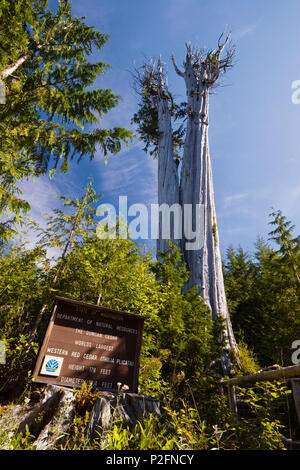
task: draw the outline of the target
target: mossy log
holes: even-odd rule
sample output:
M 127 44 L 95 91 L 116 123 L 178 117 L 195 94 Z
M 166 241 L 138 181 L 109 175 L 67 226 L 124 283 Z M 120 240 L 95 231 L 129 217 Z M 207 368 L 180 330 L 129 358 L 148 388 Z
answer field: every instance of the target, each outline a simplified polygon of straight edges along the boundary
M 43 450 L 59 448 L 65 444 L 72 435 L 77 404 L 76 399 L 76 391 L 72 389 L 50 385 L 39 389 L 37 387 L 22 404 L 10 407 L 0 421 L 1 449 L 10 449 L 12 440 L 21 433 L 24 434 L 28 431 L 35 436 L 35 440 L 30 445 L 39 450 Z M 133 425 L 140 419 L 145 418 L 152 414 L 161 417 L 159 400 L 142 395 L 124 392 L 115 393 L 100 391 L 89 411 L 89 418 L 86 430 L 87 443 L 100 434 L 108 431 L 117 416 L 125 425 Z

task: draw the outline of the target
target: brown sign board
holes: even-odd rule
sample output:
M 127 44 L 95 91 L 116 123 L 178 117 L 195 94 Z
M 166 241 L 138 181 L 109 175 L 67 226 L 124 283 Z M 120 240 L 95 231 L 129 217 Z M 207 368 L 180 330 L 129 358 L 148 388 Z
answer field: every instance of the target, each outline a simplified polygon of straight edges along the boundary
M 33 375 L 37 382 L 72 387 L 81 387 L 83 382 L 92 383 L 93 387 L 108 391 L 115 391 L 119 389 L 118 384 L 127 385 L 131 393 L 136 393 L 138 384 L 139 359 L 143 330 L 144 318 L 134 314 L 110 309 L 61 297 L 56 297 L 49 325 L 38 357 Z

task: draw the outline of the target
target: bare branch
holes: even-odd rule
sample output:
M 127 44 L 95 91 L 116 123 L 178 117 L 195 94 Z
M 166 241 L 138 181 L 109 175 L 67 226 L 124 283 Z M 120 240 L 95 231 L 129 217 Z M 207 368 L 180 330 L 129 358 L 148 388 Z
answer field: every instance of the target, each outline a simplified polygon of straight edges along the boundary
M 135 68 L 132 74 L 134 81 L 133 85 L 135 92 L 141 96 L 147 94 L 151 101 L 152 105 L 156 106 L 158 98 L 165 98 L 170 99 L 170 93 L 168 92 L 167 81 L 164 73 L 163 66 L 163 62 L 160 56 L 157 66 L 152 60 L 147 60 L 139 69 Z
M 174 68 L 176 72 L 179 76 L 184 77 L 184 73 L 181 71 L 180 70 L 177 65 L 175 59 L 174 55 L 172 54 L 171 58 L 173 63 Z
M 223 43 L 221 42 L 223 37 L 225 33 L 225 29 L 220 36 L 218 40 L 218 48 L 221 54 L 222 50 L 223 51 L 227 44 L 230 38 L 231 34 L 231 32 L 229 32 L 225 39 L 225 41 Z

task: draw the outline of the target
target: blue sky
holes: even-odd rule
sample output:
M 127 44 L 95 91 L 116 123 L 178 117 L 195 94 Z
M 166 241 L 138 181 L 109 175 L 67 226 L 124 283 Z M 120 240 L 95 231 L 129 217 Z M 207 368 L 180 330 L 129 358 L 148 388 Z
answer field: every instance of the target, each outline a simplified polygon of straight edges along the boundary
M 237 50 L 235 67 L 222 79 L 222 85 L 211 98 L 210 126 L 209 130 L 217 215 L 222 255 L 230 243 L 251 251 L 258 234 L 267 238 L 269 213 L 272 207 L 279 209 L 294 223 L 298 235 L 300 223 L 300 106 L 292 103 L 292 82 L 300 79 L 300 0 L 283 1 L 275 0 L 128 0 L 72 0 L 73 13 L 78 16 L 86 16 L 86 23 L 111 36 L 101 54 L 95 57 L 108 62 L 113 67 L 96 85 L 109 88 L 122 97 L 120 105 L 103 118 L 102 125 L 131 127 L 130 120 L 137 107 L 137 98 L 133 90 L 129 71 L 141 64 L 145 56 L 156 58 L 161 54 L 167 68 L 169 88 L 181 102 L 185 100 L 184 81 L 173 72 L 170 56 L 173 52 L 179 65 L 184 61 L 186 40 L 195 46 L 214 48 L 221 31 L 228 25 Z M 93 161 L 83 160 L 78 166 L 74 161 L 68 175 L 58 175 L 51 181 L 46 176 L 21 185 L 32 206 L 32 215 L 39 220 L 43 212 L 49 212 L 56 203 L 56 194 L 72 195 L 79 193 L 91 175 L 94 179 L 96 190 L 104 195 L 103 202 L 116 203 L 119 195 L 128 195 L 128 203 L 143 203 L 149 205 L 157 202 L 157 162 L 143 152 L 141 143 L 134 141 L 128 150 L 124 149 L 118 156 L 111 157 L 106 165 L 100 152 Z M 49 5 L 56 6 L 54 0 Z

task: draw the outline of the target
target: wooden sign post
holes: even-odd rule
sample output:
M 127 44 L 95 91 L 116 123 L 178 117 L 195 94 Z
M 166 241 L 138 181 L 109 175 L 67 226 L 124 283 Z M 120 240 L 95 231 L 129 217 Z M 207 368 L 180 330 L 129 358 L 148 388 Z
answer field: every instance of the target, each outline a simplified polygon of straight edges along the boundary
M 84 381 L 92 383 L 94 387 L 108 391 L 117 391 L 121 384 L 127 386 L 129 392 L 136 393 L 138 384 L 139 359 L 141 346 L 144 318 L 137 315 L 110 309 L 61 297 L 56 297 L 50 322 L 37 361 L 33 375 L 36 382 L 75 387 L 80 387 Z

